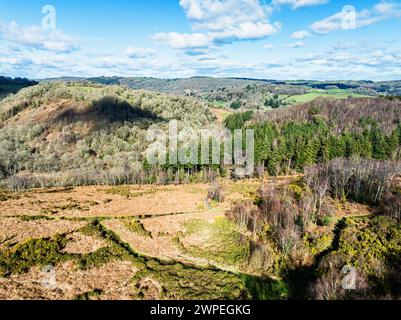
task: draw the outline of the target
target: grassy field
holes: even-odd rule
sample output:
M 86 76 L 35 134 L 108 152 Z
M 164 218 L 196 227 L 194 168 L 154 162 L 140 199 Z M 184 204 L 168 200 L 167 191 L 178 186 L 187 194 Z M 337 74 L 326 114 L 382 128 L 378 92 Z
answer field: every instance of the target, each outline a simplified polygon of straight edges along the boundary
M 369 96 L 352 93 L 346 90 L 337 89 L 335 90 L 318 90 L 301 95 L 291 96 L 283 96 L 285 102 L 292 104 L 304 103 L 312 101 L 319 97 L 333 98 L 340 99 L 345 99 L 349 97 L 367 97 Z

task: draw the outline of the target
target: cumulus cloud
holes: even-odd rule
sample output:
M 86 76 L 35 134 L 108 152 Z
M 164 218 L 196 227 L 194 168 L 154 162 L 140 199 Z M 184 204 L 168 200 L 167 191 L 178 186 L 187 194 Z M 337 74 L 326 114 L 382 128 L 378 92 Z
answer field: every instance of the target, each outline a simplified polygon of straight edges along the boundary
M 220 31 L 235 26 L 236 24 L 249 23 L 259 23 L 266 22 L 271 13 L 271 7 L 256 0 L 180 0 L 180 4 L 187 16 L 187 18 L 193 22 L 193 28 L 197 30 L 216 30 Z
M 301 31 L 294 32 L 291 36 L 293 39 L 298 40 L 302 40 L 312 35 L 311 34 L 311 33 L 305 30 L 299 30 Z
M 131 58 L 135 58 L 142 59 L 154 56 L 156 53 L 156 51 L 152 49 L 148 48 L 142 48 L 128 47 L 125 51 L 126 54 Z
M 15 21 L 8 24 L 0 24 L 0 39 L 28 48 L 33 48 L 47 51 L 58 52 L 70 52 L 78 49 L 79 45 L 79 40 L 66 34 L 61 29 L 51 30 L 47 30 L 39 26 L 20 26 Z
M 271 6 L 265 4 L 258 0 L 180 0 L 180 4 L 192 25 L 193 33 L 179 33 L 175 32 L 163 33 L 158 33 L 152 36 L 153 41 L 167 44 L 174 48 L 183 49 L 207 47 L 213 44 L 225 43 L 242 40 L 262 39 L 275 33 L 281 28 L 281 23 L 270 23 L 269 18 L 272 11 Z
M 401 4 L 388 1 L 382 1 L 377 4 L 371 9 L 365 9 L 358 12 L 351 6 L 344 7 L 343 10 L 322 20 L 316 22 L 311 25 L 309 29 L 318 34 L 324 34 L 343 29 L 347 30 L 350 29 L 357 29 L 391 18 L 401 16 Z
M 304 47 L 307 45 L 302 41 L 297 41 L 299 42 L 292 43 L 285 46 L 285 47 L 292 48 L 299 48 Z
M 293 9 L 297 9 L 303 7 L 313 6 L 325 4 L 329 2 L 329 0 L 273 0 L 272 4 L 273 3 L 275 5 L 290 5 Z
M 172 32 L 168 33 L 157 33 L 150 38 L 157 43 L 163 43 L 167 44 L 173 48 L 177 49 L 194 48 L 200 48 L 209 46 L 213 41 L 212 37 L 208 34 L 196 33 L 183 33 Z

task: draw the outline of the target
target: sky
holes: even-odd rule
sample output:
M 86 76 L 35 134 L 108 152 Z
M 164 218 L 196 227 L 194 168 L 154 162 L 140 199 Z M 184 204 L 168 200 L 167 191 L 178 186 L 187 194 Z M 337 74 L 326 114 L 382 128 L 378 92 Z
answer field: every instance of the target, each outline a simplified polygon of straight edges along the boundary
M 401 79 L 401 1 L 389 0 L 123 0 L 29 0 L 0 0 L 0 75 L 36 79 L 72 76 L 78 77 L 111 76 L 182 78 L 197 76 L 230 77 L 287 80 L 305 79 L 316 80 L 371 80 L 380 81 Z

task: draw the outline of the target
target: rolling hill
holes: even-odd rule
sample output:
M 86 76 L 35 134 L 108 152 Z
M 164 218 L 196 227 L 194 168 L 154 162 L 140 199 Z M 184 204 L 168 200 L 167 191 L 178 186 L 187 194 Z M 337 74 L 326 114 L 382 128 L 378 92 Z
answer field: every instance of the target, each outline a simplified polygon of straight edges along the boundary
M 77 82 L 71 83 L 60 82 L 42 84 L 21 90 L 18 94 L 6 98 L 0 102 L 0 178 L 15 176 L 16 184 L 35 186 L 59 184 L 63 185 L 78 184 L 116 183 L 141 181 L 147 179 L 142 171 L 143 153 L 146 148 L 146 130 L 152 126 L 165 127 L 170 120 L 175 119 L 181 126 L 206 127 L 214 122 L 215 118 L 203 103 L 190 98 L 173 96 L 145 91 L 135 91 L 117 86 L 107 86 L 86 82 Z M 17 179 L 16 173 L 22 178 Z

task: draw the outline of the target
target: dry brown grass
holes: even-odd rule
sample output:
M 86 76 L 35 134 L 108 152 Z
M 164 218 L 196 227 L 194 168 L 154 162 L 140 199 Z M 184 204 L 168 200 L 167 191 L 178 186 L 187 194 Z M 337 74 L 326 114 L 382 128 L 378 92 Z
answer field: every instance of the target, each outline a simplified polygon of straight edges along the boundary
M 207 202 L 208 184 L 201 184 L 170 186 L 122 186 L 124 192 L 118 192 L 114 187 L 100 186 L 72 188 L 59 188 L 31 190 L 0 203 L 0 251 L 29 239 L 50 238 L 58 234 L 64 234 L 68 241 L 62 252 L 70 254 L 90 254 L 110 245 L 107 241 L 79 231 L 94 218 L 102 218 L 101 224 L 107 229 L 113 232 L 136 252 L 148 257 L 153 257 L 159 260 L 174 261 L 200 266 L 205 266 L 215 263 L 205 258 L 194 256 L 184 250 L 174 241 L 177 235 L 184 238 L 185 229 L 184 225 L 191 220 L 213 221 L 219 217 L 224 217 L 224 212 L 235 202 L 251 197 L 260 185 L 257 181 L 245 181 L 237 183 L 223 182 L 223 188 L 228 196 L 223 203 Z M 122 300 L 137 298 L 130 281 L 137 271 L 131 262 L 114 260 L 99 267 L 81 271 L 72 260 L 56 265 L 56 277 L 58 288 L 48 289 L 42 285 L 43 274 L 40 266 L 32 267 L 27 273 L 19 275 L 15 274 L 0 279 L 0 299 L 73 299 L 79 297 L 98 299 Z M 138 283 L 145 299 L 160 299 L 160 285 L 155 281 L 144 278 Z M 134 218 L 139 219 L 145 230 L 150 233 L 151 237 L 138 234 L 129 229 L 126 223 Z M 228 270 L 228 266 L 220 268 Z
M 68 236 L 67 235 L 68 242 L 66 246 L 62 252 L 73 254 L 87 254 L 92 253 L 100 249 L 108 246 L 104 240 L 85 235 L 79 232 L 76 232 Z
M 0 212 L 0 216 L 20 216 L 25 215 L 30 216 L 41 215 L 71 217 L 126 216 L 155 215 L 183 212 L 190 212 L 199 211 L 199 207 L 203 204 L 206 198 L 208 185 L 191 185 L 189 186 L 181 185 L 179 186 L 128 186 L 133 195 L 138 194 L 137 196 L 127 197 L 117 194 L 111 194 L 109 191 L 111 187 L 78 187 L 71 190 L 56 192 L 51 192 L 51 189 L 47 190 L 38 190 L 29 192 L 19 199 L 5 201 L 1 203 Z
M 37 216 L 42 215 L 54 217 L 109 217 L 142 216 L 162 215 L 180 213 L 207 212 L 212 209 L 223 212 L 231 207 L 233 202 L 253 197 L 261 182 L 257 180 L 235 182 L 229 181 L 222 181 L 223 191 L 226 195 L 225 201 L 221 203 L 210 203 L 206 202 L 209 185 L 205 184 L 198 184 L 171 186 L 146 186 L 88 187 L 40 189 L 28 191 L 17 198 L 1 202 L 0 211 L 0 216 Z M 128 190 L 130 196 L 125 196 Z M 121 188 L 122 192 L 118 193 Z
M 70 233 L 86 225 L 88 223 L 83 221 L 84 222 L 61 220 L 50 221 L 46 220 L 22 221 L 16 218 L 2 218 L 0 221 L 0 250 L 4 249 L 6 246 L 23 242 L 28 239 L 50 237 L 56 234 L 63 234 Z
M 41 268 L 37 267 L 32 268 L 28 273 L 21 275 L 14 275 L 8 278 L 0 278 L 0 299 L 13 300 L 71 300 L 76 298 L 81 295 L 98 290 L 101 294 L 93 298 L 105 300 L 128 300 L 133 299 L 132 292 L 132 287 L 130 280 L 134 275 L 136 271 L 131 262 L 117 261 L 111 262 L 100 267 L 87 270 L 78 270 L 72 261 L 56 266 L 55 270 L 56 278 L 56 288 L 48 288 L 42 284 L 46 278 Z

